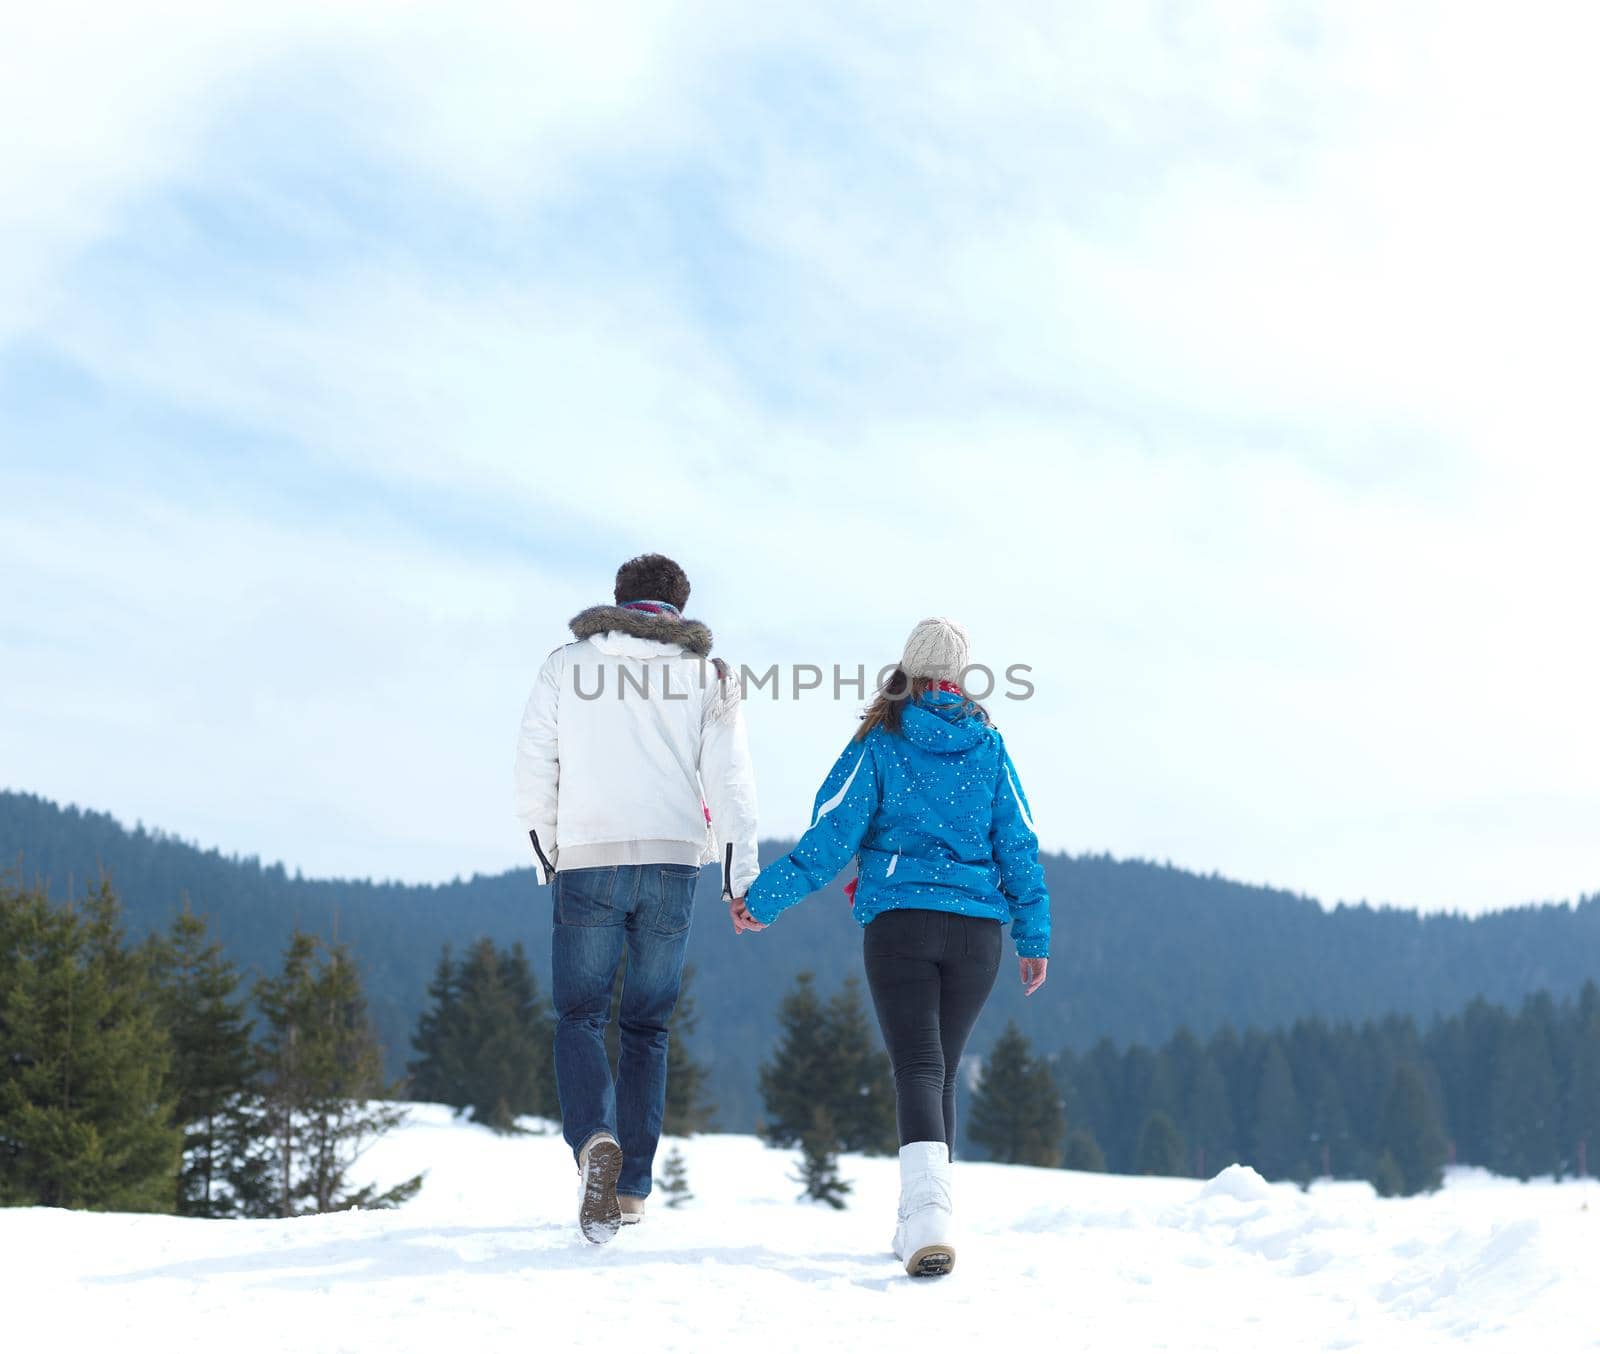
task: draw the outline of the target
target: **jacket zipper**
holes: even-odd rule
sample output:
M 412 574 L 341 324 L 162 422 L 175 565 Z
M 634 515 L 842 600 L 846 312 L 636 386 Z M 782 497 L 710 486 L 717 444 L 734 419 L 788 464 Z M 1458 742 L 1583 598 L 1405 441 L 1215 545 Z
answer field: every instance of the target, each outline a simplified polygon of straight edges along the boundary
M 549 861 L 542 850 L 536 830 L 530 829 L 529 834 L 532 845 L 535 852 L 548 880 L 553 877 L 554 871 Z
M 723 897 L 731 902 L 734 896 L 731 887 L 731 872 L 733 860 L 733 842 L 726 844 L 723 871 Z

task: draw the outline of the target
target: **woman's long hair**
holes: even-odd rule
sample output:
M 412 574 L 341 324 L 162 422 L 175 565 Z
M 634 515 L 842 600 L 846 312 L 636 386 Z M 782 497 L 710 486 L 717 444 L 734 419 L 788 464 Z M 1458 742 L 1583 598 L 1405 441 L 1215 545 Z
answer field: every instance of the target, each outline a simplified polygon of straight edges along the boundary
M 938 685 L 938 678 L 923 677 L 911 678 L 898 664 L 882 685 L 865 711 L 854 737 L 857 742 L 863 740 L 879 725 L 892 734 L 900 734 L 904 708 Z M 963 693 L 965 704 L 962 714 L 974 713 L 986 723 L 991 722 L 985 709 Z

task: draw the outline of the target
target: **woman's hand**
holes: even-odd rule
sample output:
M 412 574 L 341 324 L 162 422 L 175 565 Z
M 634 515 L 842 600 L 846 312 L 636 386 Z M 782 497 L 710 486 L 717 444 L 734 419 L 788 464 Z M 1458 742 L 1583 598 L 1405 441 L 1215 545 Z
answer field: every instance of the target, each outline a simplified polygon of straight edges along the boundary
M 747 930 L 758 932 L 765 929 L 765 925 L 756 921 L 746 909 L 744 895 L 729 901 L 729 910 L 736 936 Z
M 1019 958 L 1020 975 L 1026 997 L 1033 995 L 1046 981 L 1048 960 L 1044 958 Z

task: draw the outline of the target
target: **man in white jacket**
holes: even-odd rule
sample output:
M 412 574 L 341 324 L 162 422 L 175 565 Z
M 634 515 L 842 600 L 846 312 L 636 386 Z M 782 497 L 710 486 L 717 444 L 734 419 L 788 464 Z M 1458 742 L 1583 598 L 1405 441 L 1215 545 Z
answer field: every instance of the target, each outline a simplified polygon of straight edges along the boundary
M 555 1062 L 565 1138 L 577 1157 L 583 1184 L 579 1226 L 591 1242 L 608 1242 L 622 1223 L 642 1220 L 664 1113 L 669 1018 L 678 998 L 695 890 L 702 865 L 714 859 L 722 865 L 723 896 L 738 919 L 745 891 L 758 873 L 755 795 L 737 675 L 711 656 L 712 635 L 705 625 L 682 617 L 690 586 L 682 568 L 662 555 L 646 555 L 625 563 L 616 574 L 615 605 L 588 608 L 570 622 L 576 641 L 555 650 L 543 665 L 523 715 L 516 762 L 515 811 L 531 846 L 540 883 L 554 882 L 553 987 L 558 1019 Z M 614 1083 L 604 1045 L 615 977 L 625 949 L 627 962 L 620 1013 L 620 1058 Z

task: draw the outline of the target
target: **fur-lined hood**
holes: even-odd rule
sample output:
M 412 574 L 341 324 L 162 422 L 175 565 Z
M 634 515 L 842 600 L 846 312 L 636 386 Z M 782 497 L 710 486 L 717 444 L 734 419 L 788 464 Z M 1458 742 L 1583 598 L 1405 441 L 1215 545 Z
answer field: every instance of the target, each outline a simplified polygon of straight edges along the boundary
M 600 605 L 585 609 L 569 622 L 572 633 L 580 640 L 611 631 L 620 631 L 634 637 L 678 645 L 688 652 L 703 657 L 709 656 L 713 641 L 712 633 L 706 625 L 698 621 L 611 605 Z

